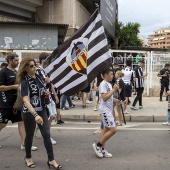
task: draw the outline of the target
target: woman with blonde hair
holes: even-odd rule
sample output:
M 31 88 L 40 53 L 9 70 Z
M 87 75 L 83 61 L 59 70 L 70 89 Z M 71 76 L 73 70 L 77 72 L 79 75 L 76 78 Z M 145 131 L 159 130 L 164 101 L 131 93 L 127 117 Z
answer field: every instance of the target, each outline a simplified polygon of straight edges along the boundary
M 21 61 L 20 66 L 18 72 L 18 76 L 17 80 L 20 85 L 20 92 L 23 102 L 22 112 L 22 116 L 25 126 L 26 133 L 25 144 L 25 148 L 26 154 L 25 161 L 28 167 L 33 168 L 37 167 L 36 166 L 33 162 L 31 154 L 31 149 L 36 123 L 38 124 L 40 130 L 44 140 L 44 145 L 46 149 L 48 156 L 48 160 L 47 164 L 49 168 L 60 169 L 62 168 L 54 159 L 53 149 L 50 137 L 50 128 L 48 123 L 48 119 L 46 111 L 45 106 L 49 101 L 49 93 L 46 89 L 44 85 L 44 81 L 36 74 L 36 63 L 34 59 L 30 58 L 25 58 Z
M 120 98 L 119 99 L 121 102 L 114 102 L 114 107 L 113 105 L 114 109 L 116 105 L 117 108 L 118 116 L 118 120 L 120 121 L 116 121 L 116 124 L 116 125 L 121 126 L 123 125 L 122 120 L 121 105 L 123 103 L 120 103 L 125 101 L 125 85 L 122 79 L 122 78 L 124 75 L 125 74 L 121 72 L 123 71 L 117 71 L 115 74 L 116 81 L 119 85 L 119 91 L 114 93 L 114 98 L 117 99 L 118 99 L 119 96 L 118 97 L 118 93 L 120 94 Z M 114 115 L 115 121 L 116 119 L 115 112 L 114 111 Z

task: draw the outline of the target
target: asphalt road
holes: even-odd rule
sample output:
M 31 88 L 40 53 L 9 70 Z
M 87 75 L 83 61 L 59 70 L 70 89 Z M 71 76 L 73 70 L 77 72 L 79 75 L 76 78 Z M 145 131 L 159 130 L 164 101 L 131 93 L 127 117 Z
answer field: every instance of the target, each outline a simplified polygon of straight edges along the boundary
M 93 123 L 81 122 L 66 122 L 64 125 L 54 126 L 51 131 L 53 138 L 57 140 L 57 145 L 54 146 L 54 152 L 58 163 L 62 165 L 64 170 L 170 170 L 170 136 L 169 131 L 170 127 L 165 127 L 158 123 L 130 123 L 126 126 L 119 128 L 117 134 L 109 140 L 109 141 L 106 145 L 106 149 L 113 154 L 113 158 L 105 158 L 101 159 L 96 156 L 92 148 L 92 144 L 99 139 L 100 134 L 93 134 L 94 130 L 99 126 L 99 123 L 91 122 Z M 17 126 L 9 124 L 6 128 L 1 131 L 0 136 L 0 145 L 2 146 L 0 150 L 0 170 L 20 170 L 29 169 L 24 162 L 25 152 L 20 150 L 20 138 L 18 133 Z M 40 132 L 37 138 L 34 139 L 34 145 L 38 147 L 38 151 L 32 152 L 34 162 L 37 166 L 34 170 L 43 170 L 48 169 L 47 164 L 46 166 L 47 157 Z

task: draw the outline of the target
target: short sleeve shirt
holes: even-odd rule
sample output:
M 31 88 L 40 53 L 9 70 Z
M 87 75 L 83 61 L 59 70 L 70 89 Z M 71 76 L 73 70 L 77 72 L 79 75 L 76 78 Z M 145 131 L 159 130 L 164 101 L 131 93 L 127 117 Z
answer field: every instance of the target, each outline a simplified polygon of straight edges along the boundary
M 20 87 L 21 97 L 28 96 L 30 97 L 29 89 L 27 80 L 23 80 L 20 85 Z M 40 83 L 38 79 L 36 77 L 35 81 L 37 85 L 39 88 L 40 98 L 42 99 L 40 99 L 42 106 L 45 105 L 44 100 L 44 86 Z
M 163 70 L 160 70 L 159 75 L 163 75 L 166 74 L 167 76 L 166 77 L 162 77 L 162 81 L 163 80 L 167 82 L 169 81 L 169 78 L 170 70 L 165 69 L 161 69 Z
M 3 91 L 5 92 L 0 92 L 0 108 L 12 108 L 16 100 L 17 96 L 17 91 L 13 89 L 14 90 Z M 0 86 L 2 85 L 6 86 L 10 86 L 15 84 L 16 80 L 16 72 L 11 70 L 7 68 L 3 68 L 0 72 Z
M 107 82 L 104 80 L 100 83 L 99 90 L 99 102 L 100 100 L 99 109 L 99 113 L 112 113 L 113 111 L 113 95 L 105 102 L 102 97 L 102 94 L 106 94 L 110 92 L 112 89 L 112 87 L 111 83 Z
M 119 82 L 119 88 L 123 89 L 122 90 L 120 94 L 120 98 L 123 102 L 125 99 L 125 85 L 122 79 L 120 79 Z

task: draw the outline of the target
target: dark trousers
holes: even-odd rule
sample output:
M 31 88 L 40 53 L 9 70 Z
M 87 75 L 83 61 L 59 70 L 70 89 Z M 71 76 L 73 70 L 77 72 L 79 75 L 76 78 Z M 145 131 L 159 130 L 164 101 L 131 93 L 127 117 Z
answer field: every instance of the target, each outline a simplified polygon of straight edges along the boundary
M 139 100 L 139 106 L 142 106 L 142 94 L 144 90 L 144 88 L 138 88 L 136 89 L 137 95 L 133 103 L 133 106 L 137 106 L 136 105 Z
M 166 91 L 166 93 L 169 89 L 169 83 L 167 82 L 162 82 L 161 85 L 160 95 L 160 99 L 162 99 L 162 96 L 164 92 L 164 88 Z
M 22 117 L 24 122 L 26 134 L 25 143 L 26 158 L 31 158 L 31 150 L 34 134 L 35 129 L 36 125 L 35 119 L 33 115 L 30 113 L 22 113 Z M 44 141 L 44 145 L 46 149 L 48 156 L 48 161 L 50 161 L 54 160 L 53 148 L 50 137 L 50 127 L 49 127 L 47 114 L 44 108 L 42 112 L 38 112 L 39 116 L 41 116 L 43 120 L 44 124 L 42 125 L 38 124 L 40 131 L 42 135 Z

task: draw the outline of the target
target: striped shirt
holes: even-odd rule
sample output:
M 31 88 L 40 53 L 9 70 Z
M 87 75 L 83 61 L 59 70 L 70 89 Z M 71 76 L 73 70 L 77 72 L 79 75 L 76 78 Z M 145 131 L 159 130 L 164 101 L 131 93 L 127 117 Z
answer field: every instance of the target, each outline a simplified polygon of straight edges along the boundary
M 143 71 L 142 67 L 139 66 L 134 69 L 134 70 L 136 78 L 135 87 L 138 88 L 144 88 L 144 78 L 141 78 L 142 75 L 143 77 Z
M 45 79 L 47 76 L 47 75 L 44 68 L 40 66 L 36 69 L 36 72 L 44 81 Z
M 135 76 L 134 71 L 130 68 L 132 67 L 127 67 L 129 66 L 125 67 L 122 71 L 124 73 L 124 77 L 122 77 L 122 81 L 123 80 L 125 84 L 131 85 L 131 82 L 134 80 L 132 79 L 136 77 Z

